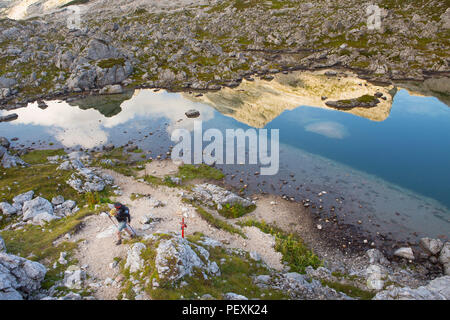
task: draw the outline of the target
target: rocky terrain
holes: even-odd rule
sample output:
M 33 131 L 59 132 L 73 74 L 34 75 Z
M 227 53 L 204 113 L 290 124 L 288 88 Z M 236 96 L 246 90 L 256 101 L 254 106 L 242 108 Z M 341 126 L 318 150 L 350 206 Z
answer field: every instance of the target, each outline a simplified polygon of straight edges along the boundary
M 61 150 L 39 150 L 18 152 L 10 147 L 7 139 L 1 138 L 6 152 L 24 162 L 3 169 L 0 182 L 0 299 L 60 300 L 65 299 L 226 299 L 233 300 L 256 299 L 327 299 L 338 300 L 361 299 L 450 299 L 450 243 L 424 237 L 417 246 L 398 248 L 391 257 L 376 248 L 361 252 L 340 251 L 322 239 L 320 230 L 305 207 L 276 196 L 258 195 L 244 198 L 227 189 L 222 180 L 224 176 L 219 170 L 204 165 L 192 166 L 165 160 L 136 161 L 129 158 L 133 151 L 108 145 L 103 152 L 74 152 L 67 154 Z M 115 200 L 125 203 L 133 213 L 131 225 L 138 236 L 119 246 L 115 245 L 115 228 L 107 213 Z M 186 238 L 181 238 L 180 227 L 182 217 L 187 225 Z
M 4 19 L 0 21 L 0 88 L 2 108 L 14 108 L 23 106 L 30 101 L 58 96 L 65 97 L 91 92 L 104 94 L 121 92 L 122 87 L 160 87 L 175 90 L 216 90 L 224 86 L 235 87 L 244 79 L 256 76 L 270 81 L 276 73 L 297 70 L 309 70 L 331 67 L 350 69 L 363 78 L 388 83 L 394 81 L 438 79 L 430 88 L 433 92 L 448 95 L 450 10 L 444 1 L 411 1 L 404 5 L 385 0 L 374 1 L 381 9 L 381 29 L 367 29 L 366 3 L 354 0 L 340 1 L 338 6 L 328 1 L 285 1 L 221 0 L 190 3 L 183 1 L 99 1 L 72 1 L 81 5 L 80 28 L 67 28 L 67 20 L 73 12 L 69 7 L 60 6 L 46 7 L 45 1 L 37 1 L 38 9 L 32 9 L 20 20 Z
M 315 221 L 308 210 L 309 202 L 298 203 L 282 197 L 256 194 L 248 198 L 224 185 L 224 174 L 214 167 L 185 165 L 157 158 L 138 157 L 137 146 L 130 144 L 120 147 L 108 145 L 101 150 L 66 152 L 62 150 L 39 150 L 13 148 L 7 138 L 0 139 L 0 300 L 113 299 L 318 299 L 344 300 L 355 299 L 450 299 L 450 242 L 423 237 L 418 244 L 392 248 L 392 254 L 366 240 L 363 251 L 342 250 L 323 239 L 323 226 Z M 39 108 L 46 109 L 44 100 L 58 97 L 71 101 L 94 94 L 115 94 L 119 102 L 131 96 L 127 88 L 164 88 L 175 91 L 199 91 L 203 94 L 186 95 L 189 99 L 208 103 L 218 110 L 254 127 L 262 127 L 285 110 L 303 104 L 324 108 L 334 108 L 376 121 L 383 121 L 388 115 L 398 85 L 417 94 L 432 94 L 448 104 L 450 88 L 449 47 L 450 10 L 445 1 L 410 1 L 406 4 L 385 0 L 374 1 L 381 9 L 381 29 L 368 30 L 366 9 L 369 3 L 352 0 L 333 2 L 231 0 L 199 1 L 102 0 L 90 1 L 11 1 L 0 1 L 0 108 L 11 111 L 37 99 Z M 107 213 L 115 200 L 130 206 L 136 238 L 124 240 L 124 245 L 115 246 L 115 228 Z M 67 20 L 74 18 L 70 4 L 80 5 L 80 25 L 69 29 Z M 0 117 L 0 122 L 17 120 L 17 113 Z M 180 224 L 187 223 L 186 238 L 180 237 Z M 194 110 L 185 116 L 198 116 L 198 110 Z M 80 108 L 90 108 L 88 99 Z

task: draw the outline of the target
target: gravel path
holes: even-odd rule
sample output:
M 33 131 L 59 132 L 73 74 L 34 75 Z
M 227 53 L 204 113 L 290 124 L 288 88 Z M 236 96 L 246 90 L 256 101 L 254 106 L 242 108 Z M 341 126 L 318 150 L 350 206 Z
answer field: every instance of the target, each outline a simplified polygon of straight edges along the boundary
M 121 187 L 122 195 L 116 198 L 130 208 L 132 218 L 131 225 L 139 235 L 170 231 L 180 232 L 180 224 L 182 216 L 181 209 L 185 208 L 183 213 L 187 227 L 187 235 L 196 232 L 201 232 L 207 236 L 223 242 L 228 248 L 239 248 L 249 252 L 256 252 L 269 267 L 278 270 L 282 270 L 281 255 L 273 249 L 274 238 L 254 227 L 245 227 L 243 230 L 248 239 L 212 227 L 196 213 L 195 208 L 182 202 L 182 193 L 180 189 L 161 186 L 155 186 L 137 181 L 133 178 L 124 176 L 109 170 L 104 171 L 113 176 L 117 185 Z M 120 289 L 112 285 L 105 285 L 105 279 L 115 279 L 118 275 L 118 268 L 111 269 L 110 265 L 116 257 L 126 258 L 127 245 L 115 246 L 116 239 L 115 230 L 110 220 L 102 215 L 86 217 L 83 229 L 75 235 L 75 240 L 82 240 L 75 256 L 79 261 L 80 266 L 88 265 L 87 270 L 91 280 L 97 288 L 94 296 L 98 299 L 116 299 Z M 160 169 L 164 172 L 173 170 L 173 166 L 155 160 L 147 170 L 152 173 L 154 169 Z M 139 221 L 148 215 L 161 220 L 152 224 L 150 229 L 143 230 L 144 225 Z M 133 193 L 146 196 L 133 200 L 129 199 Z M 158 200 L 166 205 L 154 208 L 154 203 Z

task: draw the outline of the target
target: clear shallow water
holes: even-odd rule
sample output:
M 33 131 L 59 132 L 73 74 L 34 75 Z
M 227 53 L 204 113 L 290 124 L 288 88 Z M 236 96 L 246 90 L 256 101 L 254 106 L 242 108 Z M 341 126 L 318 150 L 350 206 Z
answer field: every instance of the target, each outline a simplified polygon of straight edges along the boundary
M 450 108 L 433 97 L 418 97 L 410 96 L 406 90 L 400 90 L 395 97 L 391 113 L 385 121 L 375 122 L 356 116 L 338 111 L 315 108 L 298 108 L 292 111 L 286 111 L 268 125 L 267 128 L 281 128 L 281 140 L 290 146 L 308 151 L 325 157 L 377 176 L 398 185 L 439 200 L 450 208 Z
M 321 197 L 323 208 L 320 213 L 328 214 L 333 206 L 344 222 L 355 223 L 361 219 L 362 227 L 373 232 L 380 232 L 403 239 L 422 235 L 450 237 L 450 115 L 450 108 L 435 98 L 410 96 L 406 90 L 400 90 L 395 97 L 390 116 L 385 121 L 375 122 L 339 111 L 303 106 L 283 113 L 267 125 L 267 129 L 280 129 L 280 171 L 277 176 L 255 176 L 254 172 L 260 169 L 255 166 L 220 166 L 225 172 L 237 175 L 234 179 L 227 177 L 229 183 L 240 186 L 239 178 L 250 185 L 249 192 L 263 191 L 291 196 L 298 200 L 308 198 L 319 203 L 318 193 L 324 189 L 328 193 Z M 19 115 L 18 120 L 8 123 L 0 123 L 0 135 L 9 138 L 18 137 L 17 145 L 46 147 L 51 143 L 54 147 L 77 148 L 96 148 L 108 143 L 122 145 L 132 140 L 153 156 L 166 153 L 171 142 L 170 134 L 174 128 L 193 129 L 193 120 L 185 117 L 184 113 L 189 109 L 195 108 L 200 111 L 204 129 L 217 128 L 223 131 L 229 128 L 250 128 L 231 117 L 223 115 L 207 105 L 190 101 L 181 94 L 141 90 L 122 98 L 124 102 L 93 98 L 72 106 L 64 102 L 48 101 L 48 109 L 42 110 L 35 104 L 13 111 Z M 1 111 L 2 115 L 10 113 Z

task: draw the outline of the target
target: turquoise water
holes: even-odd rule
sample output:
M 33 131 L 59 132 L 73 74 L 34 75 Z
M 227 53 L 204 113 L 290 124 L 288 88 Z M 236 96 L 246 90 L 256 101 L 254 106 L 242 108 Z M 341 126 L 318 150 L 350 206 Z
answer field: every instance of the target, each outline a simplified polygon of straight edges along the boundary
M 284 112 L 267 124 L 266 129 L 280 129 L 280 172 L 275 176 L 255 176 L 254 172 L 259 170 L 258 166 L 220 165 L 225 172 L 236 175 L 235 180 L 227 176 L 227 182 L 240 187 L 239 178 L 250 185 L 248 192 L 269 192 L 293 197 L 297 200 L 308 199 L 321 202 L 325 214 L 334 206 L 344 222 L 354 223 L 359 220 L 365 221 L 361 227 L 369 230 L 407 238 L 419 235 L 450 237 L 450 108 L 436 98 L 411 96 L 406 90 L 400 90 L 395 97 L 390 115 L 385 121 L 377 122 L 339 111 L 303 106 Z M 204 128 L 231 129 L 250 127 L 204 104 L 190 101 L 181 94 L 161 91 L 141 90 L 124 97 L 124 102 L 105 103 L 105 98 L 93 98 L 89 101 L 68 104 L 60 101 L 49 101 L 47 110 L 39 109 L 36 103 L 14 111 L 20 116 L 16 121 L 0 124 L 0 135 L 9 138 L 17 137 L 16 146 L 51 147 L 98 149 L 107 142 L 122 145 L 131 140 L 145 151 L 151 151 L 151 156 L 164 155 L 171 144 L 170 135 L 174 128 L 192 129 L 194 120 L 185 118 L 184 112 L 193 108 L 200 110 Z M 320 191 L 327 191 L 326 195 L 316 196 Z M 0 111 L 1 116 L 12 112 Z

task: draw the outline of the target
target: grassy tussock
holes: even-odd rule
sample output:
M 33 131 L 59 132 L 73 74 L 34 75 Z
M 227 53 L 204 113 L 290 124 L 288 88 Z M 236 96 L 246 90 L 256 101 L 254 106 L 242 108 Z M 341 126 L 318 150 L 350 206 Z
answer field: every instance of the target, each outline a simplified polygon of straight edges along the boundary
M 287 262 L 290 268 L 290 270 L 294 272 L 305 273 L 306 267 L 311 266 L 317 268 L 323 265 L 322 261 L 306 246 L 301 238 L 295 235 L 286 233 L 277 227 L 266 224 L 264 221 L 261 222 L 251 219 L 246 221 L 237 223 L 243 226 L 253 226 L 258 228 L 264 232 L 275 236 L 276 243 L 274 248 L 283 255 L 283 261 Z
M 245 234 L 240 229 L 235 227 L 227 222 L 215 217 L 210 213 L 201 207 L 197 205 L 196 206 L 196 210 L 199 215 L 212 226 L 218 229 L 227 231 L 228 232 L 233 234 L 237 234 L 244 238 L 244 239 L 247 238 Z

